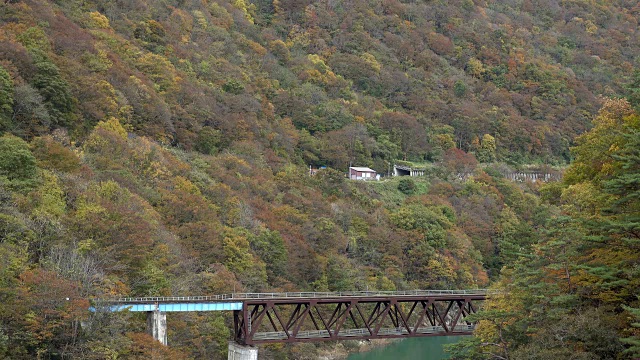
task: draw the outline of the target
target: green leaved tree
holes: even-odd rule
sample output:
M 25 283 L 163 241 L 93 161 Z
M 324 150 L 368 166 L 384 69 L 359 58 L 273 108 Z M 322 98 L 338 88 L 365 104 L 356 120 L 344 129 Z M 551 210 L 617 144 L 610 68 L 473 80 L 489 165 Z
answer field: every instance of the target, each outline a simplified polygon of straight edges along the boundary
M 30 150 L 28 144 L 23 140 L 12 135 L 5 135 L 0 138 L 0 182 L 7 182 L 10 187 L 18 189 L 27 189 L 33 187 L 37 178 L 37 172 L 36 159 Z
M 4 131 L 10 128 L 11 116 L 13 110 L 14 96 L 13 83 L 9 74 L 1 65 L 0 67 L 0 131 Z

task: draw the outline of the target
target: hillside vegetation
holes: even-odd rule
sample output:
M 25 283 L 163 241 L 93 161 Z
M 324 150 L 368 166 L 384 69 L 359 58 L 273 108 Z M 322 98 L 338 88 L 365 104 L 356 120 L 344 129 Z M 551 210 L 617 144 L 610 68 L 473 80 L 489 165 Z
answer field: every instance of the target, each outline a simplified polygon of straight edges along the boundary
M 10 1 L 5 1 L 1 9 L 0 45 L 4 103 L 0 129 L 30 138 L 60 127 L 68 130 L 73 140 L 83 141 L 96 123 L 114 116 L 130 131 L 182 149 L 214 154 L 242 141 L 262 150 L 270 166 L 291 162 L 343 168 L 350 163 L 371 166 L 382 173 L 394 159 L 436 160 L 452 146 L 477 153 L 481 161 L 503 160 L 561 162 L 569 160 L 568 145 L 587 128 L 601 101 L 599 97 L 622 94 L 637 61 L 639 7 L 635 0 L 600 2 L 580 0 L 462 1 L 330 1 L 288 0 L 273 2 L 176 0 L 88 1 Z
M 453 347 L 455 359 L 632 359 L 640 356 L 640 248 L 640 102 L 635 98 L 635 111 L 626 100 L 608 100 L 593 121 L 594 128 L 576 139 L 578 144 L 573 151 L 575 159 L 566 172 L 563 182 L 547 185 L 541 189 L 542 198 L 553 206 L 536 244 L 523 251 L 515 260 L 503 268 L 497 287 L 503 293 L 489 301 L 484 311 L 476 317 L 481 321 L 473 338 Z
M 211 313 L 172 314 L 169 318 L 170 349 L 158 345 L 145 334 L 145 320 L 137 314 L 89 314 L 90 300 L 120 296 L 205 295 L 247 291 L 323 291 L 485 287 L 493 280 L 510 290 L 511 300 L 489 305 L 503 322 L 485 323 L 477 339 L 458 348 L 460 357 L 480 358 L 489 341 L 494 352 L 515 350 L 548 356 L 533 339 L 548 339 L 551 351 L 567 348 L 585 353 L 585 359 L 609 358 L 637 344 L 639 333 L 631 325 L 638 306 L 637 205 L 637 118 L 640 78 L 633 65 L 638 59 L 638 6 L 636 1 L 360 1 L 89 0 L 31 1 L 6 0 L 0 8 L 0 359 L 70 359 L 225 358 L 231 318 Z M 561 185 L 516 184 L 506 181 L 491 162 L 565 164 L 577 134 L 575 159 Z M 398 159 L 427 164 L 427 177 L 370 183 L 348 181 L 343 174 L 349 164 L 369 166 L 383 173 Z M 589 325 L 593 319 L 579 322 L 581 313 L 594 313 L 608 337 L 563 339 L 546 326 L 555 322 Z M 260 349 L 266 358 L 315 359 L 326 345 L 297 344 Z M 529 285 L 551 284 L 541 296 Z M 608 349 L 595 351 L 584 343 L 608 344 Z M 329 166 L 309 177 L 308 166 Z M 630 102 L 602 98 L 626 96 Z M 459 181 L 459 173 L 475 174 Z

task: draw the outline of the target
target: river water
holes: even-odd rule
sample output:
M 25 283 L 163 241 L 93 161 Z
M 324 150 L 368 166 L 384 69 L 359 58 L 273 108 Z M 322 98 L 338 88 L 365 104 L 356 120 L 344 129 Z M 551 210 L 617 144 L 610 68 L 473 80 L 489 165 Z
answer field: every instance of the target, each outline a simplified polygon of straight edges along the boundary
M 377 348 L 367 352 L 350 355 L 346 360 L 436 360 L 449 359 L 443 349 L 443 345 L 454 343 L 461 340 L 461 336 L 437 336 L 435 337 L 411 338 L 396 342 L 381 348 Z

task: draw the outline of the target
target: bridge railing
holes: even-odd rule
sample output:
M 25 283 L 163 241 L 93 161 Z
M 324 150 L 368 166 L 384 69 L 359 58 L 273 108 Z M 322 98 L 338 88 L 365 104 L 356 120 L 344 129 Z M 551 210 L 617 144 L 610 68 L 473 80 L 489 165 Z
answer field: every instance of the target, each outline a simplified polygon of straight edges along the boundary
M 259 299 L 314 298 L 330 298 L 353 297 L 387 297 L 420 296 L 455 295 L 490 295 L 496 293 L 496 291 L 484 289 L 475 289 L 471 290 L 417 290 L 395 291 L 358 291 L 336 292 L 305 292 L 265 293 L 237 293 L 208 296 L 193 296 L 151 297 L 127 297 L 104 300 L 103 301 L 109 303 L 159 302 L 183 302 L 206 301 L 236 301 Z

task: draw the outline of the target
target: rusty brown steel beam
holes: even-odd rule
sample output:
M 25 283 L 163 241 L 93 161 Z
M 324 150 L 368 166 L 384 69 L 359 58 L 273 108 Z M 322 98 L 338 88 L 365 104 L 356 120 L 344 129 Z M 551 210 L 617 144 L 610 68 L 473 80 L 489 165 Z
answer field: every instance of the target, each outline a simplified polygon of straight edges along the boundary
M 363 323 L 370 334 L 373 334 L 369 324 L 365 318 L 359 305 L 356 302 L 355 306 L 361 319 L 362 319 Z
M 305 317 L 309 314 L 310 314 L 310 306 L 306 304 L 303 305 L 305 305 L 305 309 L 295 322 L 297 322 L 294 328 L 293 333 L 293 335 L 294 339 L 297 335 L 299 331 L 301 326 L 304 322 Z
M 335 331 L 331 331 L 330 334 L 333 339 L 337 339 L 342 326 L 344 324 L 348 314 L 350 313 L 353 302 L 351 302 L 345 309 L 340 316 L 336 319 L 335 326 Z

